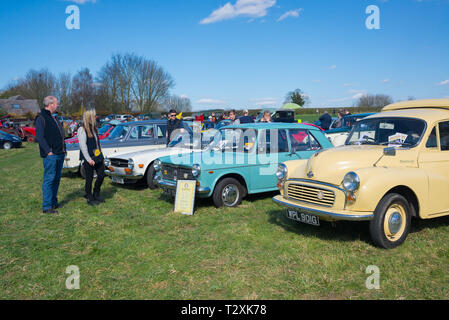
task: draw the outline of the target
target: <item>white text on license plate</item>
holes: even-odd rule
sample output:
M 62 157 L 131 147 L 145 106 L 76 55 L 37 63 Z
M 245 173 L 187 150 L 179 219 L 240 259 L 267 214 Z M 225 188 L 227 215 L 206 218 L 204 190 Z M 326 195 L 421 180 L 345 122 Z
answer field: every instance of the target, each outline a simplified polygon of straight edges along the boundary
M 300 222 L 316 226 L 320 226 L 320 224 L 319 217 L 309 214 L 292 210 L 287 210 L 287 217 L 290 219 Z
M 124 179 L 119 177 L 112 177 L 112 182 L 115 183 L 124 184 Z

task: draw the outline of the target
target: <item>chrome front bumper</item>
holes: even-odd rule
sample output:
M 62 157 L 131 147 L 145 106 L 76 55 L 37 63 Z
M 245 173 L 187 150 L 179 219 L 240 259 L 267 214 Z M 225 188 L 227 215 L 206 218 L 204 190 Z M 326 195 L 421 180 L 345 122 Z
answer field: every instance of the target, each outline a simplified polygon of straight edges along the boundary
M 368 221 L 373 219 L 374 215 L 372 214 L 362 214 L 358 213 L 350 214 L 338 213 L 329 211 L 325 211 L 311 208 L 304 207 L 297 204 L 291 203 L 291 200 L 287 201 L 280 195 L 271 198 L 274 202 L 280 205 L 293 210 L 297 210 L 305 213 L 315 215 L 321 218 L 330 220 L 335 221 L 339 220 L 352 221 Z
M 79 165 L 74 167 L 69 167 L 64 165 L 62 171 L 63 172 L 69 172 L 74 173 L 78 172 L 79 169 Z
M 169 189 L 176 190 L 177 186 L 176 182 L 155 179 L 154 182 L 155 184 L 159 185 L 162 189 L 165 188 Z M 200 195 L 206 195 L 210 193 L 210 188 L 200 186 L 196 188 L 196 193 Z
M 113 172 L 109 171 L 111 170 L 105 170 L 105 174 L 112 177 L 119 177 L 124 179 L 127 180 L 127 179 L 132 180 L 139 180 L 143 178 L 145 176 L 142 174 L 134 174 L 126 175 L 121 173 Z

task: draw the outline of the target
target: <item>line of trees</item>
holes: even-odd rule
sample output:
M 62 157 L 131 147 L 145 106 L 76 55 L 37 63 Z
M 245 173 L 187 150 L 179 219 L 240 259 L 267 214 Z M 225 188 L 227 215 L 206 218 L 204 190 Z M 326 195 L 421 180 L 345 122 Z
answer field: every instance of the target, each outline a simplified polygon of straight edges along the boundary
M 95 77 L 88 68 L 83 68 L 73 76 L 69 73 L 62 73 L 56 76 L 46 68 L 38 70 L 29 70 L 23 78 L 11 82 L 1 94 L 0 98 L 8 98 L 19 94 L 26 99 L 37 99 L 41 107 L 45 96 L 53 95 L 59 98 L 60 110 L 65 114 L 80 114 L 86 109 L 95 107 L 98 113 L 146 113 L 154 111 L 164 111 L 172 108 L 180 112 L 186 112 L 191 111 L 191 103 L 189 98 L 169 94 L 175 84 L 172 76 L 154 61 L 132 53 L 126 54 L 114 54 L 108 62 L 103 66 Z

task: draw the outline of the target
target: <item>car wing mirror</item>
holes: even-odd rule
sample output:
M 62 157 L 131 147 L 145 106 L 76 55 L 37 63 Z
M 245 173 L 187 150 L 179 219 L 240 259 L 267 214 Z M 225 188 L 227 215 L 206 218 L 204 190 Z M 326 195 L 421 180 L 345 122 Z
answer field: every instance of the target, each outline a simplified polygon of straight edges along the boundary
M 386 147 L 388 148 L 384 148 L 383 153 L 386 156 L 395 156 L 396 154 L 396 149 L 393 147 Z

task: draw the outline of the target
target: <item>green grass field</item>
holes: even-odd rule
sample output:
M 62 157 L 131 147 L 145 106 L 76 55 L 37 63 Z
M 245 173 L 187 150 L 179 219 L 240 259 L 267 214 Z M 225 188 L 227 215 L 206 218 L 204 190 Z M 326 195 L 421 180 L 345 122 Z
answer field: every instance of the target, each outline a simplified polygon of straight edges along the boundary
M 96 207 L 88 207 L 83 196 L 83 180 L 75 175 L 65 175 L 61 182 L 59 200 L 62 206 L 58 216 L 46 216 L 41 213 L 41 188 L 43 169 L 37 146 L 26 144 L 24 148 L 11 150 L 0 150 L 0 166 L 2 181 L 0 185 L 0 299 L 449 299 L 449 217 L 428 221 L 413 220 L 412 232 L 406 242 L 398 248 L 389 251 L 373 247 L 369 239 L 367 223 L 341 223 L 333 227 L 325 222 L 318 228 L 289 221 L 283 215 L 284 211 L 271 201 L 274 193 L 248 197 L 237 209 L 216 209 L 209 200 L 199 200 L 194 216 L 184 216 L 173 213 L 173 204 L 158 190 L 154 191 L 141 187 L 125 187 L 114 185 L 106 178 L 103 188 L 106 204 Z M 66 290 L 66 268 L 71 265 L 78 265 L 80 273 L 80 290 Z M 368 290 L 364 284 L 368 276 L 366 270 L 372 264 L 380 269 L 380 290 Z

